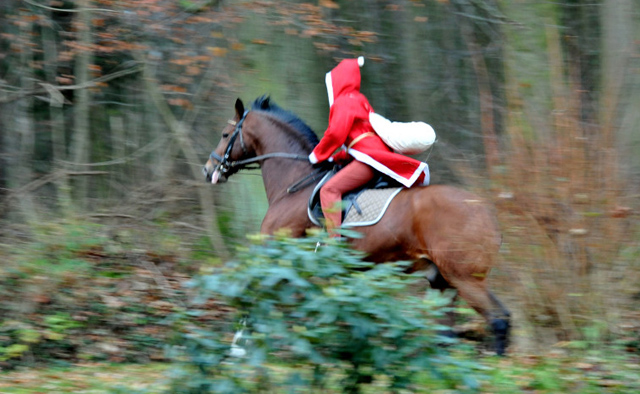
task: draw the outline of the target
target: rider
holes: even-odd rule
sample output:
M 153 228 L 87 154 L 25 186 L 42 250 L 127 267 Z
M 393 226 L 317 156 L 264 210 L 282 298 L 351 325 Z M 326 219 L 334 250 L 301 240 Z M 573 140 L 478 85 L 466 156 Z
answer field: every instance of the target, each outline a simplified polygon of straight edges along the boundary
M 415 184 L 426 185 L 429 181 L 429 172 L 427 164 L 406 156 L 395 153 L 387 146 L 375 132 L 369 122 L 369 113 L 373 111 L 367 99 L 360 91 L 361 74 L 359 69 L 365 63 L 362 56 L 357 59 L 344 59 L 333 70 L 326 74 L 325 80 L 328 92 L 330 111 L 328 127 L 320 141 L 309 156 L 309 161 L 313 164 L 329 160 L 338 162 L 346 160 L 348 154 L 354 159 L 329 180 L 320 190 L 320 198 L 322 210 L 325 217 L 327 230 L 332 236 L 336 236 L 335 230 L 341 226 L 341 200 L 343 194 L 364 185 L 374 177 L 374 169 L 391 177 L 406 187 L 410 187 Z M 332 156 L 335 151 L 342 147 L 339 152 Z

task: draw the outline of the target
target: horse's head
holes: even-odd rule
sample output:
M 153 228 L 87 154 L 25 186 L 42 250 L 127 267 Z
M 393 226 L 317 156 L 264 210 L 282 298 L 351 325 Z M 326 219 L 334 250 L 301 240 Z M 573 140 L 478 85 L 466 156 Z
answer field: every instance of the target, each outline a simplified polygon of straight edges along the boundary
M 247 114 L 244 108 L 243 102 L 238 98 L 235 104 L 235 109 L 236 113 L 233 119 L 230 119 L 221 134 L 221 139 L 217 146 L 212 152 L 203 169 L 203 171 L 208 181 L 213 184 L 225 182 L 231 175 L 240 169 L 232 164 L 238 160 L 247 155 L 247 150 L 242 133 L 242 125 Z
M 279 107 L 270 101 L 269 96 L 262 96 L 254 101 L 251 107 L 251 112 L 245 109 L 241 100 L 237 99 L 235 105 L 235 116 L 223 130 L 221 139 L 217 147 L 213 151 L 203 169 L 208 181 L 214 184 L 225 181 L 234 173 L 241 169 L 260 168 L 263 161 L 272 158 L 285 158 L 308 163 L 308 156 L 314 146 L 318 143 L 318 139 L 314 132 L 296 115 Z

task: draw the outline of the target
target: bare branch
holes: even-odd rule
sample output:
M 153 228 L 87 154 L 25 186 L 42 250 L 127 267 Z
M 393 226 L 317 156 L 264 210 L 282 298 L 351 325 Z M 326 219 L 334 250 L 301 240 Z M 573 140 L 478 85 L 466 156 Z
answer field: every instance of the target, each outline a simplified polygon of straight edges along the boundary
M 135 216 L 126 214 L 116 213 L 91 213 L 84 216 L 95 218 L 115 218 L 130 219 L 139 220 L 139 218 Z
M 95 8 L 90 8 L 68 9 L 64 9 L 46 6 L 41 4 L 39 4 L 29 0 L 22 0 L 31 5 L 48 10 L 57 12 L 74 13 L 82 12 L 86 11 L 97 12 L 120 13 L 123 13 L 123 11 Z
M 0 217 L 8 205 L 8 202 L 12 199 L 18 198 L 23 195 L 38 189 L 47 184 L 55 181 L 61 177 L 68 176 L 82 176 L 105 175 L 111 173 L 106 171 L 73 171 L 59 170 L 34 180 L 31 182 L 17 189 L 8 189 L 9 193 L 6 196 L 4 202 L 0 206 Z
M 114 73 L 102 76 L 82 84 L 66 86 L 55 86 L 50 84 L 42 83 L 40 88 L 29 90 L 20 91 L 2 98 L 0 98 L 0 104 L 15 101 L 30 96 L 48 93 L 50 94 L 52 90 L 62 91 L 69 90 L 78 90 L 97 86 L 100 83 L 105 82 L 142 71 L 142 69 L 139 65 L 128 69 L 115 72 Z
M 70 166 L 89 167 L 107 166 L 120 164 L 124 164 L 131 161 L 138 159 L 138 158 L 163 146 L 166 141 L 173 137 L 165 134 L 160 136 L 153 141 L 139 149 L 127 156 L 103 162 L 85 163 L 72 162 L 61 160 L 57 160 L 57 162 Z

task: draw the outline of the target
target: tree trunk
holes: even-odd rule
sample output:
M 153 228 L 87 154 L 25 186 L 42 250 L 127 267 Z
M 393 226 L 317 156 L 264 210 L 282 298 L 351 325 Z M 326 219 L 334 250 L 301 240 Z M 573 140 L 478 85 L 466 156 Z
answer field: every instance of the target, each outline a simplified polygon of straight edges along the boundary
M 33 99 L 30 97 L 25 97 L 17 102 L 16 121 L 16 130 L 19 135 L 18 157 L 15 163 L 16 167 L 15 176 L 15 184 L 22 186 L 28 184 L 32 179 L 33 175 L 32 171 L 33 157 L 35 145 L 35 137 L 33 119 Z M 26 91 L 34 88 L 34 77 L 31 66 L 33 59 L 33 52 L 31 44 L 31 39 L 33 32 L 33 24 L 29 18 L 24 17 L 22 26 L 20 30 L 21 40 L 23 44 L 21 50 L 19 75 L 21 89 Z M 31 225 L 38 223 L 37 211 L 34 203 L 32 194 L 24 189 L 18 199 L 18 204 L 22 214 L 28 223 Z
M 187 127 L 176 119 L 174 115 L 163 96 L 159 87 L 158 82 L 149 75 L 146 65 L 143 76 L 147 94 L 153 101 L 158 111 L 163 118 L 166 124 L 177 141 L 183 154 L 190 165 L 193 177 L 197 181 L 202 181 L 202 186 L 197 187 L 202 214 L 203 225 L 207 230 L 208 236 L 216 254 L 221 257 L 227 259 L 230 255 L 224 243 L 218 226 L 218 222 L 212 192 L 204 187 L 208 186 L 203 180 L 202 174 L 200 168 L 191 165 L 200 161 L 191 141 L 188 136 Z M 145 61 L 143 55 L 136 56 L 141 63 Z
M 635 153 L 640 143 L 640 134 L 636 133 L 640 126 L 640 114 L 637 110 L 640 106 L 640 95 L 637 88 L 640 81 L 637 73 L 632 72 L 631 67 L 634 54 L 634 40 L 640 39 L 636 26 L 637 20 L 633 12 L 634 6 L 632 0 L 605 0 L 602 5 L 602 82 L 602 101 L 600 117 L 608 148 L 620 153 L 618 160 L 621 165 L 626 165 L 621 169 L 625 174 L 640 173 L 640 156 Z
M 80 164 L 87 163 L 90 157 L 90 109 L 91 91 L 87 88 L 82 88 L 75 93 L 74 102 L 74 120 L 72 153 L 73 162 L 78 165 L 76 170 L 82 170 Z M 74 71 L 76 84 L 81 85 L 87 83 L 90 77 L 89 69 L 93 56 L 91 32 L 91 12 L 89 9 L 93 0 L 78 0 L 77 3 L 79 10 L 77 17 L 76 26 L 79 35 L 78 42 L 79 52 L 76 57 Z M 74 181 L 76 184 L 76 202 L 81 208 L 86 208 L 88 193 L 88 181 L 86 177 L 81 177 Z
M 498 141 L 494 116 L 494 96 L 492 92 L 489 73 L 485 60 L 482 49 L 476 41 L 472 27 L 461 21 L 461 33 L 470 54 L 471 61 L 476 77 L 478 93 L 478 101 L 480 112 L 480 126 L 485 156 L 485 163 L 487 172 L 491 177 L 494 172 L 495 168 L 500 162 Z
M 43 45 L 44 67 L 45 75 L 47 82 L 51 85 L 49 101 L 49 108 L 51 127 L 52 157 L 53 171 L 65 171 L 62 161 L 67 161 L 67 145 L 65 133 L 65 129 L 63 109 L 65 98 L 59 90 L 52 87 L 58 84 L 56 80 L 58 63 L 57 60 L 58 53 L 55 32 L 50 26 L 43 26 Z M 68 177 L 65 175 L 60 175 L 56 181 L 58 205 L 65 217 L 69 212 L 71 203 L 70 188 Z

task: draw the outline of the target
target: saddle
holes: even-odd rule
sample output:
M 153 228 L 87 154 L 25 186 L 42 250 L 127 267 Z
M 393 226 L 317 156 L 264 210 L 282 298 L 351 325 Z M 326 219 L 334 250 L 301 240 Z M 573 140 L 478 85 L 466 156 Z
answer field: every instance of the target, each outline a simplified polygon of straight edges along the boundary
M 344 227 L 348 227 L 367 226 L 375 224 L 382 218 L 392 200 L 403 188 L 401 184 L 384 174 L 380 174 L 371 181 L 360 188 L 343 195 L 342 223 Z M 325 175 L 315 187 L 309 199 L 307 212 L 309 219 L 317 226 L 323 226 L 321 219 L 325 218 L 321 208 L 319 191 L 324 184 L 335 175 L 340 168 L 335 166 L 330 172 Z

